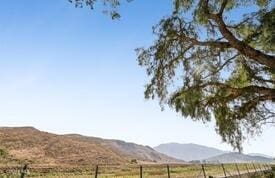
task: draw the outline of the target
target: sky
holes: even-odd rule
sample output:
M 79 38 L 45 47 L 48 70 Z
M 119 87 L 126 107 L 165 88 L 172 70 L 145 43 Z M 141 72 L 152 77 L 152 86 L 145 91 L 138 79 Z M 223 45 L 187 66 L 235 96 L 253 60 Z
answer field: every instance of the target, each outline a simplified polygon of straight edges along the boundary
M 143 98 L 144 87 L 148 79 L 144 70 L 138 66 L 134 49 L 136 48 L 150 45 L 154 39 L 151 26 L 156 25 L 160 18 L 170 14 L 172 5 L 170 0 L 162 0 L 161 4 L 154 0 L 139 0 L 122 4 L 120 11 L 122 16 L 121 20 L 113 21 L 98 9 L 93 11 L 87 8 L 77 9 L 66 0 L 55 0 L 39 1 L 35 0 L 19 1 L 2 0 L 0 8 L 0 121 L 0 126 L 32 126 L 38 129 L 59 134 L 74 133 L 105 138 L 119 139 L 144 145 L 155 146 L 162 143 L 172 142 L 185 143 L 195 143 L 227 150 L 233 150 L 228 144 L 222 143 L 221 138 L 215 132 L 214 123 L 205 124 L 198 122 L 194 122 L 187 118 L 183 118 L 168 107 L 162 112 L 157 101 L 148 101 Z M 250 138 L 248 142 L 244 143 L 244 153 L 262 153 L 275 156 L 275 129 L 271 127 L 266 127 L 262 135 L 255 138 Z

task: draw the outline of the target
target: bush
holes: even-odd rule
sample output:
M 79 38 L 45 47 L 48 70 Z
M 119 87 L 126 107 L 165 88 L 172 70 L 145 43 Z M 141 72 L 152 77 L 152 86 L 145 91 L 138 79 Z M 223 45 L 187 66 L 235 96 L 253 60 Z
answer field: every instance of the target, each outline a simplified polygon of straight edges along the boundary
M 8 153 L 7 152 L 6 150 L 0 148 L 0 158 L 2 158 L 6 157 Z
M 137 160 L 136 159 L 132 159 L 131 162 L 131 164 L 137 164 Z
M 262 174 L 255 174 L 250 177 L 252 178 L 275 178 L 275 174 L 274 173 L 269 171 L 266 171 Z
M 274 178 L 275 176 L 273 172 L 268 172 L 264 174 L 264 177 L 267 178 Z

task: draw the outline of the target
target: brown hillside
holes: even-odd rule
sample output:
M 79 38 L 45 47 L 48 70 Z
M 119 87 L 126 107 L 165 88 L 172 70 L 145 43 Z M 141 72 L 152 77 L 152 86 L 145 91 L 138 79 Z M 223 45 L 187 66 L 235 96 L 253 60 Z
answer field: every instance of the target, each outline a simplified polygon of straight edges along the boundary
M 79 135 L 58 135 L 40 131 L 31 127 L 20 127 L 16 128 L 0 127 L 0 163 L 19 162 L 28 162 L 32 164 L 51 166 L 66 166 L 75 167 L 89 165 L 89 166 L 97 164 L 129 164 L 134 159 L 139 161 L 151 163 L 155 162 L 159 163 L 170 162 L 180 162 L 177 160 L 157 152 L 152 148 L 122 141 L 116 140 L 109 140 L 92 137 L 87 137 Z M 3 153 L 1 154 L 1 149 Z

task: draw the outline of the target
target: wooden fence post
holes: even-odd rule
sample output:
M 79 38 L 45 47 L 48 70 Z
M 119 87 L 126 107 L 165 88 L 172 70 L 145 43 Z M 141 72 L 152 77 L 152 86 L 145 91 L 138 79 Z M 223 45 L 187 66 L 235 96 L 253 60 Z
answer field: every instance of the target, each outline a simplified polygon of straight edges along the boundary
M 25 164 L 22 169 L 21 172 L 20 178 L 25 178 L 25 176 L 27 173 L 28 166 L 29 165 Z
M 241 178 L 241 175 L 237 164 L 235 164 L 238 174 L 239 178 Z
M 265 172 L 266 169 L 265 164 L 262 164 L 262 166 Z
M 270 170 L 270 168 L 269 164 L 266 164 L 267 168 L 267 170 Z
M 248 174 L 249 176 L 250 174 L 250 172 L 248 167 L 246 163 L 246 167 Z
M 268 170 L 268 168 L 266 164 L 263 164 L 264 168 L 264 170 Z
M 253 162 L 252 164 L 254 168 L 256 174 L 257 172 L 257 170 Z
M 143 170 L 141 169 L 143 169 L 141 164 L 140 167 L 140 178 L 144 177 L 143 176 Z
M 264 172 L 264 169 L 263 171 L 262 167 L 260 163 L 259 166 L 260 172 Z
M 267 170 L 269 169 L 267 165 L 268 164 L 264 164 L 264 169 Z
M 95 178 L 98 178 L 98 165 L 96 165 L 95 174 Z
M 204 177 L 205 178 L 206 178 L 206 174 L 204 164 L 201 165 Z
M 170 178 L 170 169 L 168 164 L 167 167 L 168 178 Z
M 227 178 L 227 176 L 224 166 L 224 164 L 221 164 L 224 174 L 225 178 Z

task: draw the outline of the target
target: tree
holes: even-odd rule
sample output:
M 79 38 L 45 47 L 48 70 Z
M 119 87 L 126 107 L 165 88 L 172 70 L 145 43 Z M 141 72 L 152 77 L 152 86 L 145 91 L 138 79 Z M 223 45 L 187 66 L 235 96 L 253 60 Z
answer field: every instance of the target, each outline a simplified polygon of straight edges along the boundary
M 94 9 L 94 7 L 98 2 L 98 1 L 102 3 L 104 7 L 105 6 L 109 6 L 107 8 L 103 10 L 103 13 L 110 15 L 112 19 L 118 19 L 120 18 L 120 14 L 118 13 L 118 9 L 117 9 L 120 5 L 120 1 L 122 0 L 68 0 L 69 2 L 74 4 L 76 8 L 81 8 L 85 6 L 87 6 L 91 8 L 92 9 Z M 131 0 L 125 0 L 128 2 L 133 1 Z
M 174 0 L 174 11 L 171 16 L 160 20 L 159 24 L 154 27 L 154 33 L 157 38 L 150 47 L 137 49 L 139 65 L 145 68 L 150 79 L 146 87 L 145 96 L 148 100 L 157 98 L 162 106 L 167 104 L 185 117 L 198 121 L 208 122 L 214 119 L 216 123 L 216 132 L 221 135 L 224 142 L 230 143 L 234 148 L 241 151 L 243 140 L 249 135 L 253 135 L 261 132 L 264 124 L 275 124 L 275 10 L 270 0 Z M 230 16 L 231 12 L 240 9 L 246 13 L 237 17 Z

